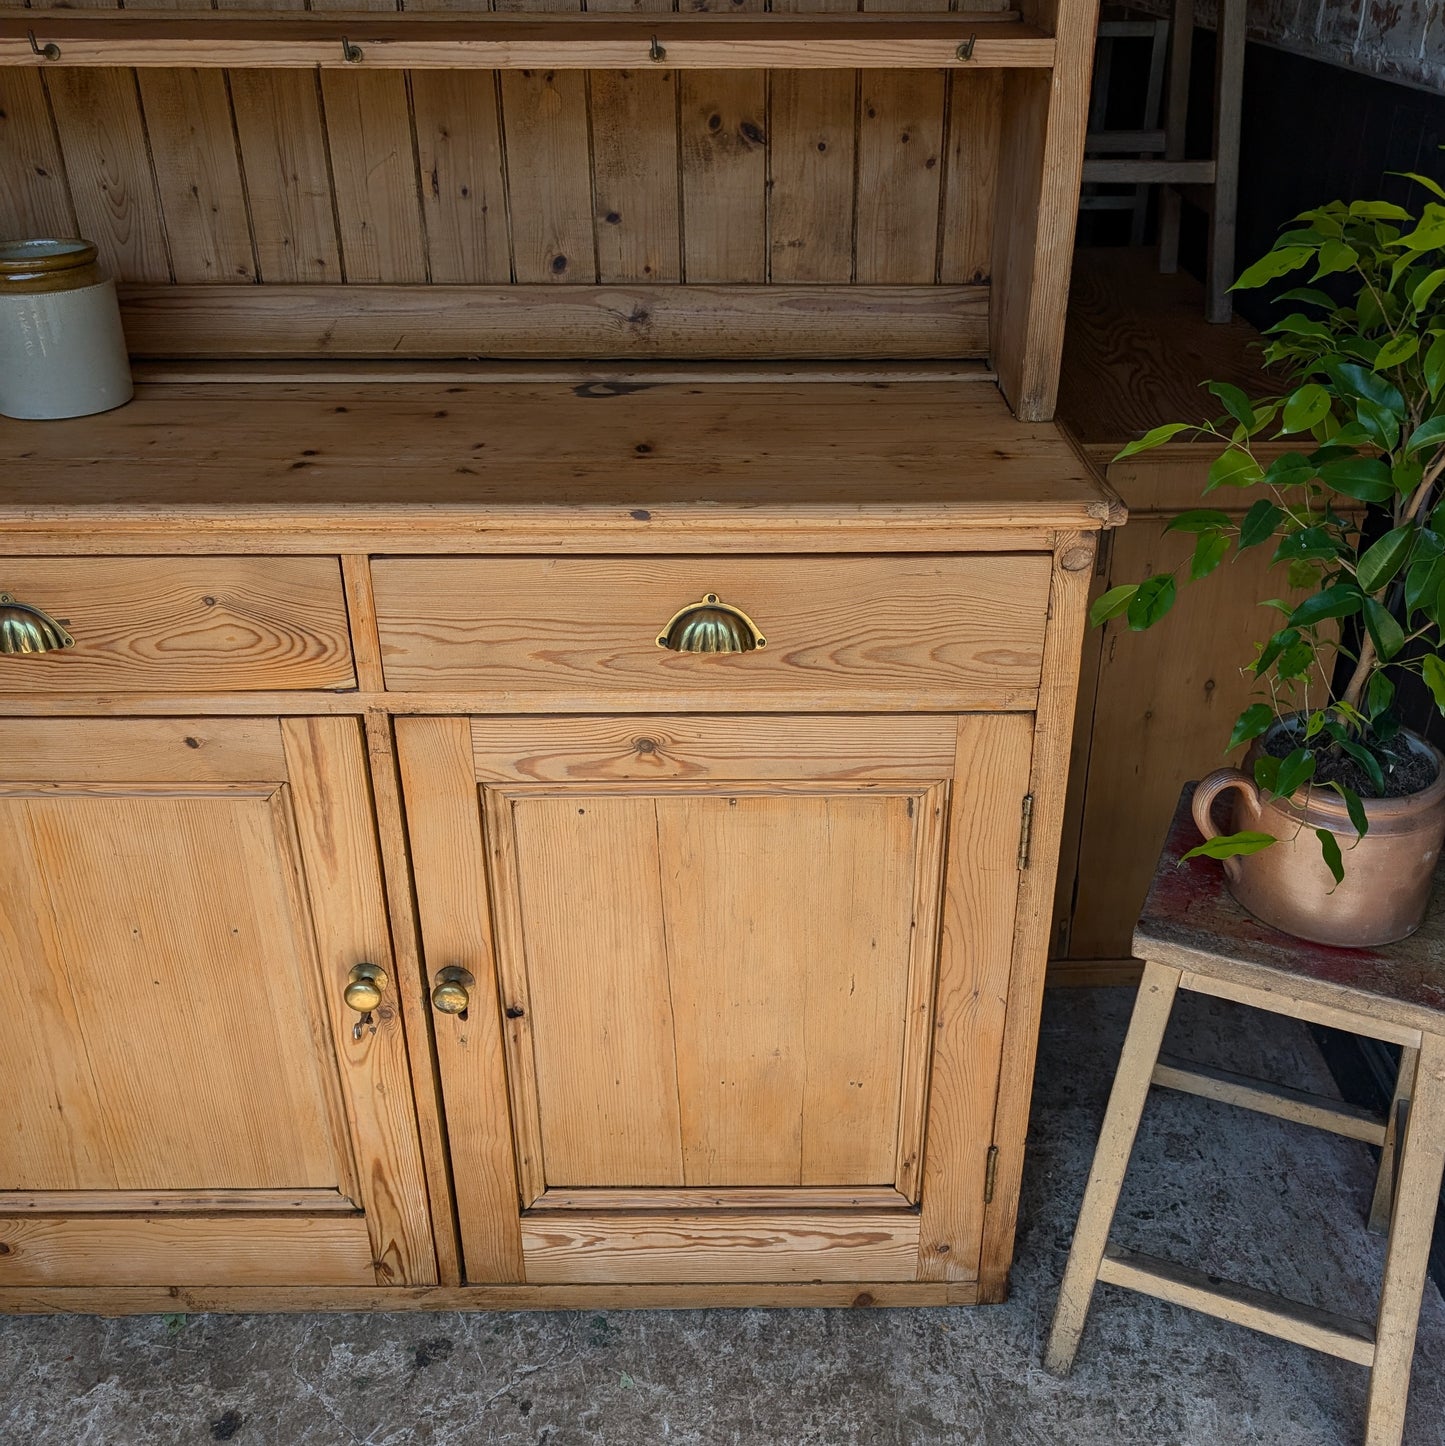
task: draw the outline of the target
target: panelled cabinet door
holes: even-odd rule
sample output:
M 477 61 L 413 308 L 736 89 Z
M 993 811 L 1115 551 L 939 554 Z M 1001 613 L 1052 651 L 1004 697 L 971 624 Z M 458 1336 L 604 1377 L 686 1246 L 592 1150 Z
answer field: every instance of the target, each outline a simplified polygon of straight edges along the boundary
M 411 718 L 397 724 L 428 972 L 441 990 L 435 1022 L 467 1279 L 566 1282 L 976 1280 L 1017 888 L 1018 826 L 1030 761 L 1030 718 L 1001 714 L 927 717 Z
M 7 998 L 0 1016 L 0 1071 L 7 1084 L 0 1124 L 0 1285 L 422 1284 L 436 1280 L 359 723 L 354 719 L 212 719 L 0 721 L 0 972 Z M 389 977 L 369 1020 L 343 998 L 354 965 L 377 964 Z

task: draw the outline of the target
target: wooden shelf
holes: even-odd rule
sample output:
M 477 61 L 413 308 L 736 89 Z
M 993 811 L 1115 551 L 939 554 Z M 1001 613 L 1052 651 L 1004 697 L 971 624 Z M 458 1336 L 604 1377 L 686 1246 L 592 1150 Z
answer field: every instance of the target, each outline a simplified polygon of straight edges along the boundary
M 760 15 L 482 14 L 346 12 L 200 12 L 126 10 L 122 13 L 28 12 L 0 17 L 0 65 L 14 67 L 497 69 L 615 69 L 654 66 L 670 69 L 774 69 L 1050 68 L 1054 64 L 1055 39 L 1042 30 L 997 13 Z
M 362 542 L 361 551 L 394 551 L 402 534 L 407 552 L 446 551 L 459 545 L 570 551 L 767 549 L 846 551 L 867 533 L 891 551 L 946 550 L 967 530 L 969 548 L 1017 547 L 1019 528 L 1089 530 L 1118 521 L 1111 501 L 1052 423 L 1017 423 L 996 388 L 987 382 L 613 382 L 579 378 L 528 382 L 304 381 L 288 366 L 267 381 L 229 366 L 216 369 L 214 382 L 140 383 L 134 402 L 106 414 L 45 423 L 0 420 L 0 529 L 15 556 L 54 545 L 54 530 L 77 527 L 98 552 L 173 546 L 180 518 L 208 536 L 208 550 L 265 548 L 308 552 Z

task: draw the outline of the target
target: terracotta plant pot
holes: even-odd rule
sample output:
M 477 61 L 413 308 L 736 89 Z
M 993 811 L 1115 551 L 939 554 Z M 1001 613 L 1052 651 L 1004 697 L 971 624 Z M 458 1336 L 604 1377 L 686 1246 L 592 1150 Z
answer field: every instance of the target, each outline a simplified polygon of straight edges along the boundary
M 1287 799 L 1260 792 L 1253 779 L 1253 764 L 1264 752 L 1264 739 L 1256 740 L 1243 762 L 1246 767 L 1217 769 L 1198 785 L 1193 800 L 1193 818 L 1206 839 L 1228 832 L 1257 831 L 1274 835 L 1278 842 L 1254 854 L 1223 860 L 1228 886 L 1239 903 L 1266 924 L 1310 941 L 1344 947 L 1366 947 L 1394 942 L 1416 931 L 1423 919 L 1445 830 L 1445 756 L 1414 733 L 1403 735 L 1411 748 L 1432 758 L 1437 770 L 1434 782 L 1418 793 L 1401 797 L 1363 800 L 1369 827 L 1364 838 L 1357 837 L 1342 799 L 1330 789 L 1307 785 Z M 1337 886 L 1324 860 L 1315 831 L 1322 827 L 1336 834 L 1343 852 L 1345 877 Z M 1232 818 L 1226 828 L 1216 824 L 1213 810 L 1220 793 L 1233 794 Z

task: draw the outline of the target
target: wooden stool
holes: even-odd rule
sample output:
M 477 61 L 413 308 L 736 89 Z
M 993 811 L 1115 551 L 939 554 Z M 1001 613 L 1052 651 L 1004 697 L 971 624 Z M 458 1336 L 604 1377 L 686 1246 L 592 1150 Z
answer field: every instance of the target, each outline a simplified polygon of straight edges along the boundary
M 1371 950 L 1325 948 L 1285 936 L 1253 920 L 1229 895 L 1218 863 L 1201 859 L 1179 866 L 1180 857 L 1199 840 L 1188 811 L 1193 785 L 1184 791 L 1134 937 L 1134 950 L 1146 963 L 1074 1236 L 1045 1357 L 1047 1369 L 1064 1376 L 1072 1367 L 1096 1281 L 1127 1287 L 1370 1367 L 1366 1446 L 1398 1446 L 1402 1436 L 1412 1357 L 1445 1158 L 1445 872 L 1423 929 L 1402 943 Z M 1381 1145 L 1383 1152 L 1370 1221 L 1390 1236 L 1375 1326 L 1117 1247 L 1107 1239 L 1150 1084 L 1223 1101 Z M 1398 1044 L 1403 1048 L 1399 1085 L 1388 1120 L 1320 1096 L 1165 1057 L 1159 1051 L 1176 994 L 1182 988 Z

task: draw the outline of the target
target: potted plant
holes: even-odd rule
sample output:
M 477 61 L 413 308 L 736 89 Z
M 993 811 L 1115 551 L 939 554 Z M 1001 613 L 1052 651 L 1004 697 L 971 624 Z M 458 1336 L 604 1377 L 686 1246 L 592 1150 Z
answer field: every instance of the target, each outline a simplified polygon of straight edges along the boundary
M 1431 194 L 1418 215 L 1387 201 L 1337 202 L 1303 213 L 1235 285 L 1251 289 L 1288 276 L 1302 282 L 1276 298 L 1297 308 L 1269 329 L 1264 359 L 1282 377 L 1282 393 L 1253 400 L 1227 382 L 1208 384 L 1225 413 L 1214 421 L 1160 425 L 1122 450 L 1121 459 L 1164 444 L 1184 432 L 1220 443 L 1203 491 L 1247 488 L 1258 495 L 1241 519 L 1204 506 L 1169 524 L 1197 538 L 1187 566 L 1107 591 L 1091 609 L 1095 626 L 1121 616 L 1134 631 L 1151 627 L 1170 611 L 1178 584 L 1215 574 L 1233 551 L 1270 546 L 1297 600 L 1266 599 L 1268 628 L 1248 666 L 1261 695 L 1238 716 L 1228 746 L 1251 743 L 1243 769 L 1220 769 L 1197 788 L 1193 812 L 1206 841 L 1191 853 L 1222 859 L 1230 888 L 1243 905 L 1266 923 L 1323 943 L 1364 946 L 1400 939 L 1419 927 L 1445 830 L 1445 757 L 1400 723 L 1396 685 L 1415 673 L 1445 714 L 1445 487 L 1445 189 L 1427 177 L 1409 177 Z M 1222 832 L 1212 814 L 1221 793 L 1232 801 L 1232 828 Z M 1266 461 L 1256 454 L 1265 441 L 1290 448 Z

